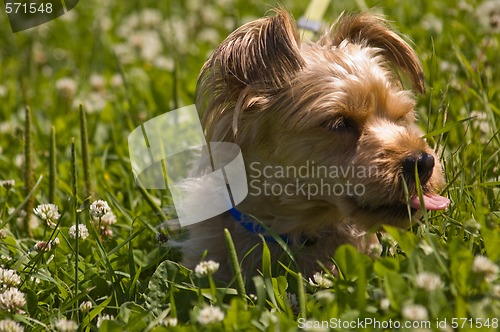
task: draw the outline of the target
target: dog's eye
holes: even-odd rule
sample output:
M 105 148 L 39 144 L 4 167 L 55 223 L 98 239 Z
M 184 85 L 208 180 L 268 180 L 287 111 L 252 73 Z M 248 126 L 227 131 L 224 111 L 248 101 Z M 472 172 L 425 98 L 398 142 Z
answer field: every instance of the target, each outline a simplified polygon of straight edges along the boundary
M 346 117 L 340 117 L 332 119 L 331 119 L 323 121 L 324 122 L 320 125 L 330 131 L 335 132 L 337 132 L 349 130 L 357 132 L 358 130 L 357 126 L 353 120 Z

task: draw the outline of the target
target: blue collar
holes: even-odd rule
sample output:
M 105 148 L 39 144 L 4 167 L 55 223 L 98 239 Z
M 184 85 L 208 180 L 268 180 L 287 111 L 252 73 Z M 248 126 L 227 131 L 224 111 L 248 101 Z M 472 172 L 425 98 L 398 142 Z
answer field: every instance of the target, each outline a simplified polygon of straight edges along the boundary
M 294 242 L 286 235 L 278 235 L 274 237 L 270 235 L 266 235 L 266 230 L 263 226 L 256 222 L 249 216 L 242 213 L 233 207 L 229 211 L 235 220 L 246 229 L 250 232 L 254 234 L 258 234 L 262 235 L 266 242 L 273 243 L 278 243 L 276 237 L 280 238 L 287 244 L 291 244 Z M 301 236 L 300 243 L 307 245 L 310 241 L 307 237 Z

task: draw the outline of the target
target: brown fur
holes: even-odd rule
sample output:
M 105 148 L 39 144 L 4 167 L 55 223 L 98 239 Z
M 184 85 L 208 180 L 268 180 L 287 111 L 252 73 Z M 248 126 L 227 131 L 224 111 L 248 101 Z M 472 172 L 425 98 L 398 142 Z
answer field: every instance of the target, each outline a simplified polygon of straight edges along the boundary
M 198 82 L 196 102 L 208 140 L 233 142 L 241 147 L 249 180 L 255 180 L 257 190 L 266 179 L 275 185 L 295 187 L 298 183 L 296 178 L 264 178 L 261 170 L 266 167 L 295 166 L 346 168 L 350 167 L 375 168 L 378 174 L 363 177 L 346 174 L 340 177 L 299 179 L 303 185 L 320 185 L 320 180 L 327 181 L 330 185 L 351 183 L 365 187 L 364 195 L 333 195 L 319 194 L 309 198 L 302 195 L 250 195 L 238 206 L 238 210 L 262 222 L 278 234 L 284 234 L 296 241 L 304 236 L 315 242 L 309 246 L 291 245 L 298 265 L 306 276 L 319 269 L 317 261 L 332 267 L 330 258 L 340 244 L 349 243 L 364 251 L 372 241 L 370 233 L 384 223 L 406 228 L 420 216 L 414 209 L 410 219 L 403 182 L 407 183 L 409 195 L 417 195 L 416 179 L 403 175 L 402 162 L 406 158 L 424 153 L 434 156 L 435 164 L 431 174 L 422 184 L 423 193 L 439 191 L 443 184 L 441 167 L 433 150 L 421 139 L 422 133 L 415 123 L 413 92 L 405 89 L 402 80 L 409 78 L 415 91 L 421 93 L 425 91 L 422 68 L 415 52 L 402 38 L 390 29 L 382 17 L 371 14 L 343 15 L 316 43 L 300 42 L 293 20 L 285 11 L 278 10 L 274 16 L 248 23 L 235 31 L 215 50 L 202 69 Z M 191 227 L 189 240 L 184 243 L 184 264 L 193 268 L 207 249 L 207 259 L 213 259 L 221 263 L 220 277 L 230 279 L 222 230 L 229 228 L 247 276 L 254 274 L 260 263 L 261 248 L 250 250 L 261 243 L 259 237 L 244 229 L 227 213 Z M 278 244 L 268 243 L 274 258 L 278 259 L 282 251 Z

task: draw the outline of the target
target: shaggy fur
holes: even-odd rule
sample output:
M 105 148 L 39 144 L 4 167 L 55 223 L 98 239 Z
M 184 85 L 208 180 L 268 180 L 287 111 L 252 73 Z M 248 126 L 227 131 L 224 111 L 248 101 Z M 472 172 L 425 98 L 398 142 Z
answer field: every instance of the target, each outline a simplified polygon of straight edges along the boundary
M 391 30 L 384 18 L 371 14 L 344 15 L 315 43 L 301 42 L 293 20 L 285 11 L 277 10 L 274 16 L 251 22 L 234 31 L 214 52 L 203 67 L 197 86 L 196 103 L 208 141 L 223 141 L 236 143 L 241 148 L 249 181 L 249 195 L 236 209 L 268 226 L 274 233 L 287 236 L 298 267 L 307 276 L 320 269 L 318 262 L 333 269 L 330 258 L 339 244 L 350 243 L 363 252 L 373 240 L 373 232 L 385 223 L 405 228 L 420 217 L 417 192 L 417 183 L 421 183 L 423 203 L 430 209 L 442 209 L 448 204 L 445 198 L 434 194 L 444 185 L 441 166 L 434 152 L 421 137 L 424 133 L 415 125 L 414 92 L 423 93 L 425 89 L 421 65 L 414 51 L 401 37 Z M 227 279 L 231 279 L 223 235 L 223 228 L 230 230 L 246 277 L 255 274 L 261 263 L 262 240 L 241 226 L 228 212 L 217 217 L 190 227 L 189 239 L 183 243 L 184 265 L 193 268 L 207 250 L 207 258 L 222 263 L 218 276 Z M 277 173 L 287 167 L 291 171 L 304 166 L 310 172 L 321 169 L 336 170 L 336 174 L 301 176 Z M 300 188 L 331 188 L 345 188 L 345 192 L 321 192 L 304 195 Z M 278 259 L 282 253 L 281 245 L 268 242 L 273 258 Z M 265 192 L 266 186 L 276 188 L 288 188 L 289 192 L 278 194 Z M 348 185 L 364 190 L 362 194 L 347 192 Z M 405 83 L 410 83 L 413 91 L 404 89 Z

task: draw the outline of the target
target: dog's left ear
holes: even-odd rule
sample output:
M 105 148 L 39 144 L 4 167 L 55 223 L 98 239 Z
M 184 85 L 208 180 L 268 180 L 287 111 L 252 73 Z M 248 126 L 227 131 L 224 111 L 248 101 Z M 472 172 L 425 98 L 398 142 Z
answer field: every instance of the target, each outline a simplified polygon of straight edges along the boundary
M 322 46 L 339 46 L 343 41 L 375 48 L 377 48 L 382 56 L 391 64 L 407 73 L 411 79 L 413 87 L 417 92 L 425 93 L 425 82 L 422 67 L 418 58 L 415 52 L 408 43 L 391 29 L 384 18 L 375 14 L 363 13 L 364 14 L 342 15 L 336 23 L 332 26 L 331 30 L 322 36 L 318 42 Z

